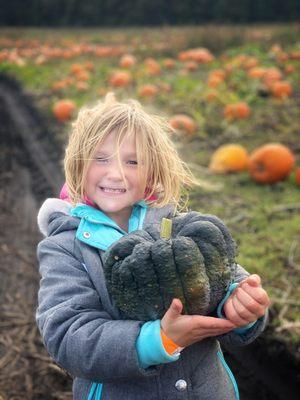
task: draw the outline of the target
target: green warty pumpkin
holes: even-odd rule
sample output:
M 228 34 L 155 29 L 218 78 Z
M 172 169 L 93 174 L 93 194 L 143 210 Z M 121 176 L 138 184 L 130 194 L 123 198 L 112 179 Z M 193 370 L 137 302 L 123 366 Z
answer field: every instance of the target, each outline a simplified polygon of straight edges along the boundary
M 236 251 L 236 245 L 229 231 L 222 221 L 213 215 L 204 215 L 197 212 L 184 213 L 172 218 L 172 231 L 170 235 L 164 235 L 151 225 L 142 230 L 135 231 L 123 237 L 113 244 L 106 252 L 104 256 L 104 269 L 109 293 L 116 303 L 124 319 L 151 320 L 161 318 L 169 307 L 173 298 L 178 298 L 182 301 L 185 314 L 192 314 L 208 315 L 212 313 L 225 295 L 228 288 L 234 277 L 236 265 L 235 261 Z

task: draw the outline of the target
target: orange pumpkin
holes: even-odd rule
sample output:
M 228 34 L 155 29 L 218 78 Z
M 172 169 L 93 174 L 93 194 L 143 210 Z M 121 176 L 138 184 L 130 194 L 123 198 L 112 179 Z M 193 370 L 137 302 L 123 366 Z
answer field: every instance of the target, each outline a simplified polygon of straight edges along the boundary
M 172 91 L 172 87 L 171 84 L 170 84 L 166 82 L 160 81 L 162 82 L 158 82 L 159 88 L 160 89 L 163 91 L 168 93 Z
M 274 83 L 273 83 L 270 89 L 273 96 L 279 98 L 285 98 L 291 96 L 292 92 L 292 87 L 290 83 L 286 81 L 279 81 Z
M 254 67 L 248 70 L 248 76 L 250 76 L 252 78 L 262 78 L 264 75 L 266 70 L 264 69 L 266 68 L 258 67 Z
M 247 61 L 248 57 L 248 56 L 244 54 L 240 54 L 236 56 L 232 59 L 232 63 L 236 66 L 240 67 L 241 66 Z
M 71 100 L 67 99 L 57 101 L 54 105 L 53 110 L 54 115 L 59 122 L 64 122 L 68 120 L 72 117 L 74 110 L 75 112 L 76 107 L 75 103 Z
M 226 73 L 229 74 L 233 72 L 236 68 L 235 64 L 232 62 L 228 63 L 224 66 L 224 68 Z
M 300 60 L 300 51 L 294 50 L 296 51 L 292 51 L 290 54 L 290 58 L 293 60 Z
M 274 183 L 285 179 L 289 175 L 293 168 L 295 162 L 295 158 L 293 154 L 290 149 L 283 145 L 279 143 L 269 143 L 258 148 L 251 153 L 249 161 L 249 172 L 251 176 L 255 181 L 266 184 L 269 183 Z
M 126 68 L 130 68 L 136 64 L 136 59 L 133 55 L 127 54 L 126 54 L 122 56 L 119 63 L 120 67 Z
M 158 93 L 158 89 L 157 86 L 150 84 L 146 84 L 142 86 L 141 86 L 138 92 L 138 95 L 141 97 L 148 97 L 152 98 L 153 97 Z
M 95 67 L 93 63 L 94 62 L 88 61 L 84 63 L 84 68 L 89 71 L 94 71 Z
M 226 105 L 223 112 L 225 117 L 228 119 L 242 119 L 247 118 L 251 114 L 251 110 L 247 103 L 243 101 L 235 103 Z
M 83 69 L 84 71 L 84 68 L 82 64 L 75 63 L 73 64 L 72 64 L 70 68 L 70 72 L 73 74 L 76 74 L 82 71 Z
M 257 58 L 253 57 L 250 57 L 246 60 L 245 61 L 243 65 L 246 70 L 247 68 L 247 70 L 258 66 L 259 62 Z
M 249 158 L 247 150 L 243 146 L 236 144 L 226 144 L 219 147 L 213 154 L 210 162 L 209 169 L 214 172 L 219 173 L 238 172 L 243 171 L 247 169 L 248 165 Z
M 76 83 L 76 87 L 78 91 L 83 92 L 87 91 L 89 88 L 90 87 L 88 83 L 84 81 L 80 81 Z
M 283 51 L 279 53 L 276 56 L 276 60 L 280 62 L 283 62 L 289 60 L 289 55 L 285 52 Z
M 214 69 L 216 70 L 212 70 L 209 75 L 209 78 L 217 76 L 218 77 L 222 79 L 223 80 L 225 79 L 226 75 L 226 71 L 221 69 Z
M 270 55 L 271 53 L 275 53 L 275 54 L 283 51 L 281 45 L 280 45 L 276 43 L 272 45 L 269 51 Z
M 296 71 L 296 67 L 293 65 L 289 64 L 285 66 L 285 72 L 288 74 L 290 74 Z
M 211 102 L 217 99 L 218 99 L 219 94 L 216 90 L 212 90 L 208 92 L 207 93 L 205 97 L 208 102 Z
M 172 69 L 174 68 L 176 63 L 174 59 L 168 58 L 167 58 L 163 60 L 163 65 L 165 68 Z
M 109 78 L 109 82 L 112 86 L 117 87 L 121 87 L 130 85 L 132 81 L 132 76 L 129 72 L 125 71 L 117 71 L 113 73 L 112 73 Z
M 215 75 L 217 76 L 213 76 L 209 77 L 208 81 L 208 85 L 210 88 L 214 88 L 220 85 L 223 81 L 223 79 L 219 76 Z
M 51 90 L 54 92 L 57 92 L 65 89 L 73 82 L 69 82 L 71 81 L 67 79 L 64 79 L 57 81 L 52 84 L 51 86 Z
M 182 114 L 178 114 L 171 117 L 169 120 L 170 125 L 175 129 L 191 135 L 194 134 L 197 128 L 195 121 L 190 117 L 186 115 Z
M 147 72 L 151 75 L 160 75 L 161 71 L 160 65 L 159 64 L 155 59 L 151 58 L 147 58 L 145 61 L 146 66 L 147 70 Z
M 75 73 L 75 74 L 77 81 L 88 81 L 90 78 L 90 74 L 87 70 L 83 69 L 79 71 Z
M 296 170 L 295 176 L 295 180 L 298 185 L 300 185 L 300 168 L 299 166 Z
M 214 56 L 212 54 L 208 49 L 204 48 L 193 48 L 195 49 L 191 49 L 184 51 L 180 52 L 178 55 L 179 60 L 182 61 L 192 60 L 197 62 L 198 63 L 206 63 L 210 62 L 214 60 Z
M 269 87 L 274 83 L 282 79 L 282 75 L 281 71 L 277 68 L 276 67 L 266 68 L 264 75 L 263 76 L 263 81 L 265 85 Z
M 199 64 L 194 61 L 189 61 L 185 63 L 185 68 L 189 71 L 194 71 L 198 70 Z

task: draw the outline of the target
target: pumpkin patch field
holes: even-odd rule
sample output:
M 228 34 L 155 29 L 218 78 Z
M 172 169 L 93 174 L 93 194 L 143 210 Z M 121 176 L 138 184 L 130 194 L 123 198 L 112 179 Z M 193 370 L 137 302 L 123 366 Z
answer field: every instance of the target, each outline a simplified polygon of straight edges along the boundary
M 239 26 L 235 27 L 219 26 L 170 28 L 58 30 L 36 29 L 0 29 L 0 73 L 16 79 L 31 98 L 49 128 L 49 132 L 62 143 L 66 142 L 72 122 L 81 106 L 93 104 L 112 90 L 119 99 L 136 98 L 149 110 L 167 118 L 172 128 L 172 137 L 180 154 L 199 181 L 199 185 L 191 189 L 187 205 L 190 210 L 217 215 L 225 222 L 238 246 L 237 261 L 250 272 L 259 274 L 271 298 L 270 335 L 285 343 L 300 361 L 300 315 L 300 24 L 283 25 Z

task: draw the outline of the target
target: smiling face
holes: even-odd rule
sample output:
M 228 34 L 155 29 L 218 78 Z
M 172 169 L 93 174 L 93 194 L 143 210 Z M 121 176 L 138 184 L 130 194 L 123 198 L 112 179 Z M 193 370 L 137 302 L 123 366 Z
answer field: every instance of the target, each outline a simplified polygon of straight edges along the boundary
M 127 231 L 128 221 L 131 214 L 133 204 L 143 199 L 144 191 L 139 179 L 138 172 L 137 158 L 135 141 L 133 136 L 126 136 L 121 143 L 119 151 L 120 163 L 119 163 L 117 151 L 117 136 L 114 130 L 96 147 L 91 163 L 87 171 L 85 182 L 85 195 L 102 211 L 117 223 L 121 227 Z

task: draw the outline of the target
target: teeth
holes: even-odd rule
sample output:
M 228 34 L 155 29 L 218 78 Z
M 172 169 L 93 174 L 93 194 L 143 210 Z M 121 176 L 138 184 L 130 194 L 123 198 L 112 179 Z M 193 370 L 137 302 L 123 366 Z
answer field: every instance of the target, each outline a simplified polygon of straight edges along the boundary
M 101 187 L 101 189 L 105 192 L 109 192 L 114 193 L 112 192 L 122 193 L 126 191 L 126 189 L 117 189 L 107 188 Z

